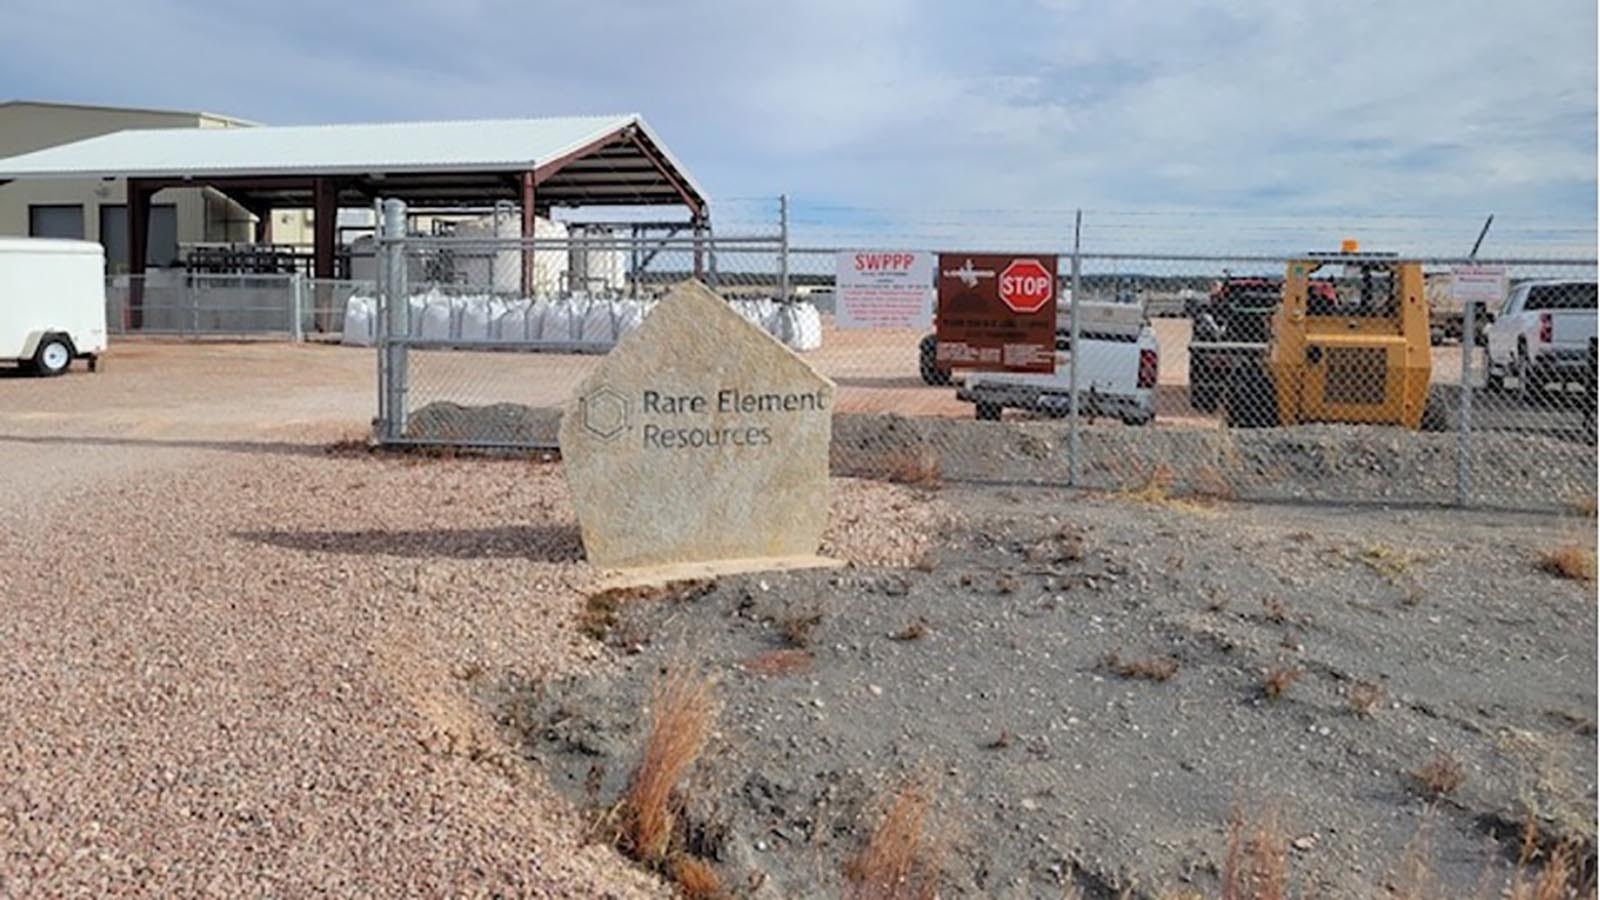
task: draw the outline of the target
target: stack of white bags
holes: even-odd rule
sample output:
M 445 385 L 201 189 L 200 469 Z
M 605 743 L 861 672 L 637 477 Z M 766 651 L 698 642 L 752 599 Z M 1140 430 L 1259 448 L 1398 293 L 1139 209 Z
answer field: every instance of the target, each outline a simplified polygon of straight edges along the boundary
M 580 350 L 603 350 L 640 326 L 657 301 L 575 294 L 567 297 L 514 300 L 487 295 L 448 295 L 433 289 L 410 298 L 409 322 L 412 337 L 427 340 L 516 344 Z M 729 302 L 739 314 L 798 351 L 812 350 L 821 346 L 821 319 L 815 306 L 808 303 L 779 304 L 769 299 L 739 300 Z M 375 298 L 357 295 L 347 300 L 342 344 L 372 347 L 377 338 L 377 308 Z

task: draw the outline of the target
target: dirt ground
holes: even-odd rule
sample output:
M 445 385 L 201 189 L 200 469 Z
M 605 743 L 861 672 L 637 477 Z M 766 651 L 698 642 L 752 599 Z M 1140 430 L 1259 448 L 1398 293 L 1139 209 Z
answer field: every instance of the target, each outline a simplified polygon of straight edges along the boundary
M 609 798 L 636 757 L 643 696 L 654 665 L 685 658 L 720 676 L 725 707 L 712 757 L 696 772 L 732 826 L 716 864 L 730 884 L 759 868 L 777 896 L 831 894 L 884 786 L 913 771 L 935 780 L 937 821 L 949 836 L 945 890 L 955 895 L 1054 896 L 1073 878 L 1095 897 L 1117 884 L 1211 886 L 1229 802 L 1277 803 L 1298 840 L 1293 872 L 1309 895 L 1357 896 L 1393 865 L 1423 814 L 1405 775 L 1443 748 L 1463 763 L 1466 780 L 1434 814 L 1437 869 L 1454 886 L 1479 868 L 1488 832 L 1503 836 L 1530 799 L 1549 835 L 1579 830 L 1573 810 L 1594 805 L 1594 586 L 1541 572 L 1536 555 L 1570 540 L 1593 549 L 1592 518 L 1286 502 L 1211 506 L 976 485 L 937 491 L 837 478 L 828 550 L 851 562 L 843 571 L 729 578 L 691 606 L 630 608 L 625 622 L 645 638 L 637 648 L 586 636 L 580 618 L 599 575 L 586 565 L 558 465 L 515 460 L 401 458 L 326 450 L 330 442 L 365 434 L 373 400 L 372 352 L 320 346 L 121 344 L 101 373 L 46 380 L 0 377 L 0 582 L 7 608 L 0 621 L 0 896 L 355 895 L 665 896 L 668 889 L 605 846 L 586 841 L 588 767 L 600 761 Z M 793 609 L 820 613 L 804 674 L 758 680 L 742 664 L 773 645 L 774 623 Z M 1125 660 L 1172 655 L 1180 668 L 1167 683 L 1121 679 L 1103 661 L 1114 650 Z M 1260 697 L 1261 668 L 1281 662 L 1304 671 L 1281 700 Z M 1348 712 L 1347 691 L 1359 679 L 1381 686 L 1384 700 L 1368 718 Z M 554 702 L 578 713 L 552 725 Z M 921 620 L 918 640 L 890 640 Z
M 1498 878 L 1527 809 L 1536 809 L 1547 837 L 1577 836 L 1593 854 L 1595 789 L 1595 608 L 1592 585 L 1556 579 L 1534 565 L 1539 550 L 1593 531 L 1590 522 L 1436 512 L 1393 513 L 1317 507 L 1200 507 L 1115 496 L 1083 500 L 1044 490 L 947 490 L 925 501 L 958 512 L 918 565 L 730 578 L 690 603 L 637 601 L 606 634 L 611 671 L 528 686 L 500 700 L 529 760 L 575 801 L 606 806 L 621 790 L 640 748 L 649 687 L 666 667 L 711 672 L 724 703 L 717 736 L 692 788 L 693 830 L 735 884 L 763 884 L 756 897 L 831 896 L 885 798 L 909 778 L 932 784 L 934 829 L 943 832 L 945 896 L 1058 897 L 1072 884 L 1091 897 L 1146 896 L 1190 886 L 1217 897 L 1230 806 L 1276 811 L 1293 847 L 1292 870 L 1299 897 L 1378 897 L 1426 821 L 1442 896 L 1471 896 L 1488 866 Z M 1412 775 L 1441 753 L 1461 763 L 1466 779 L 1430 811 Z M 1166 682 L 1119 675 L 1119 666 L 1170 659 L 1175 671 Z M 1265 674 L 1276 666 L 1299 673 L 1277 700 L 1265 695 Z M 1378 691 L 1370 711 L 1357 711 L 1350 698 L 1364 682 Z M 762 663 L 787 652 L 800 658 L 775 675 Z

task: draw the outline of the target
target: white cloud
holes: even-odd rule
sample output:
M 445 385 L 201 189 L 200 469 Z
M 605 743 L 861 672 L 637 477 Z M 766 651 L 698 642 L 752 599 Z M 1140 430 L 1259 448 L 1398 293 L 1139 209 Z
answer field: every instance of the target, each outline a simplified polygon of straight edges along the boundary
M 269 6 L 166 0 L 137 3 L 11 0 L 0 40 L 0 81 L 23 96 L 213 109 L 278 123 L 640 110 L 717 196 L 789 193 L 812 204 L 873 208 L 847 219 L 901 220 L 907 229 L 943 227 L 950 207 L 1013 211 L 1014 228 L 1059 233 L 1070 209 L 1206 208 L 1257 214 L 1314 210 L 1472 216 L 1491 210 L 1591 226 L 1594 218 L 1596 145 L 1595 4 L 1590 0 L 1415 0 L 1403 4 L 1356 0 L 1337 5 L 1236 0 L 1201 4 L 1167 0 L 996 0 L 990 3 L 832 0 L 787 5 L 711 0 L 672 3 L 397 0 L 381 7 L 288 0 Z

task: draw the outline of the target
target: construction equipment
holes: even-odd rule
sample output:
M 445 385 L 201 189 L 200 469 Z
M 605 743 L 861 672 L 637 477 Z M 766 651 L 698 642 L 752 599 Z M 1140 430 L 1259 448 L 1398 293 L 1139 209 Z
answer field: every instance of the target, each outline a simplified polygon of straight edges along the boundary
M 1265 366 L 1231 382 L 1226 411 L 1230 424 L 1256 427 L 1317 422 L 1391 424 L 1417 429 L 1434 424 L 1427 420 L 1431 358 L 1429 322 L 1421 265 L 1382 253 L 1362 253 L 1354 241 L 1345 241 L 1339 253 L 1313 254 L 1288 262 L 1280 306 L 1272 315 Z M 1323 268 L 1336 266 L 1342 270 L 1333 280 L 1339 291 L 1336 301 L 1309 289 L 1311 276 Z

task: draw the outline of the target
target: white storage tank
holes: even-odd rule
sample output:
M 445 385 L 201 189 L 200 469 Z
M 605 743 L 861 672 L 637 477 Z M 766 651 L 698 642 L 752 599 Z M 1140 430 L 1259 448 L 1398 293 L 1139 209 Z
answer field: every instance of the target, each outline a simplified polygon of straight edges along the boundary
M 455 282 L 469 289 L 485 290 L 504 295 L 520 295 L 522 287 L 522 252 L 520 247 L 509 244 L 501 247 L 453 248 Z M 459 223 L 454 231 L 455 237 L 515 241 L 521 238 L 520 213 L 479 217 Z M 536 294 L 557 291 L 564 285 L 569 265 L 568 253 L 560 249 L 540 249 L 535 252 L 534 290 Z M 538 217 L 535 221 L 535 239 L 559 239 L 567 237 L 565 224 Z
M 613 246 L 618 237 L 609 229 L 578 225 L 570 229 L 571 247 L 569 254 L 569 290 L 593 293 L 620 292 L 626 283 L 627 259 L 624 251 Z

